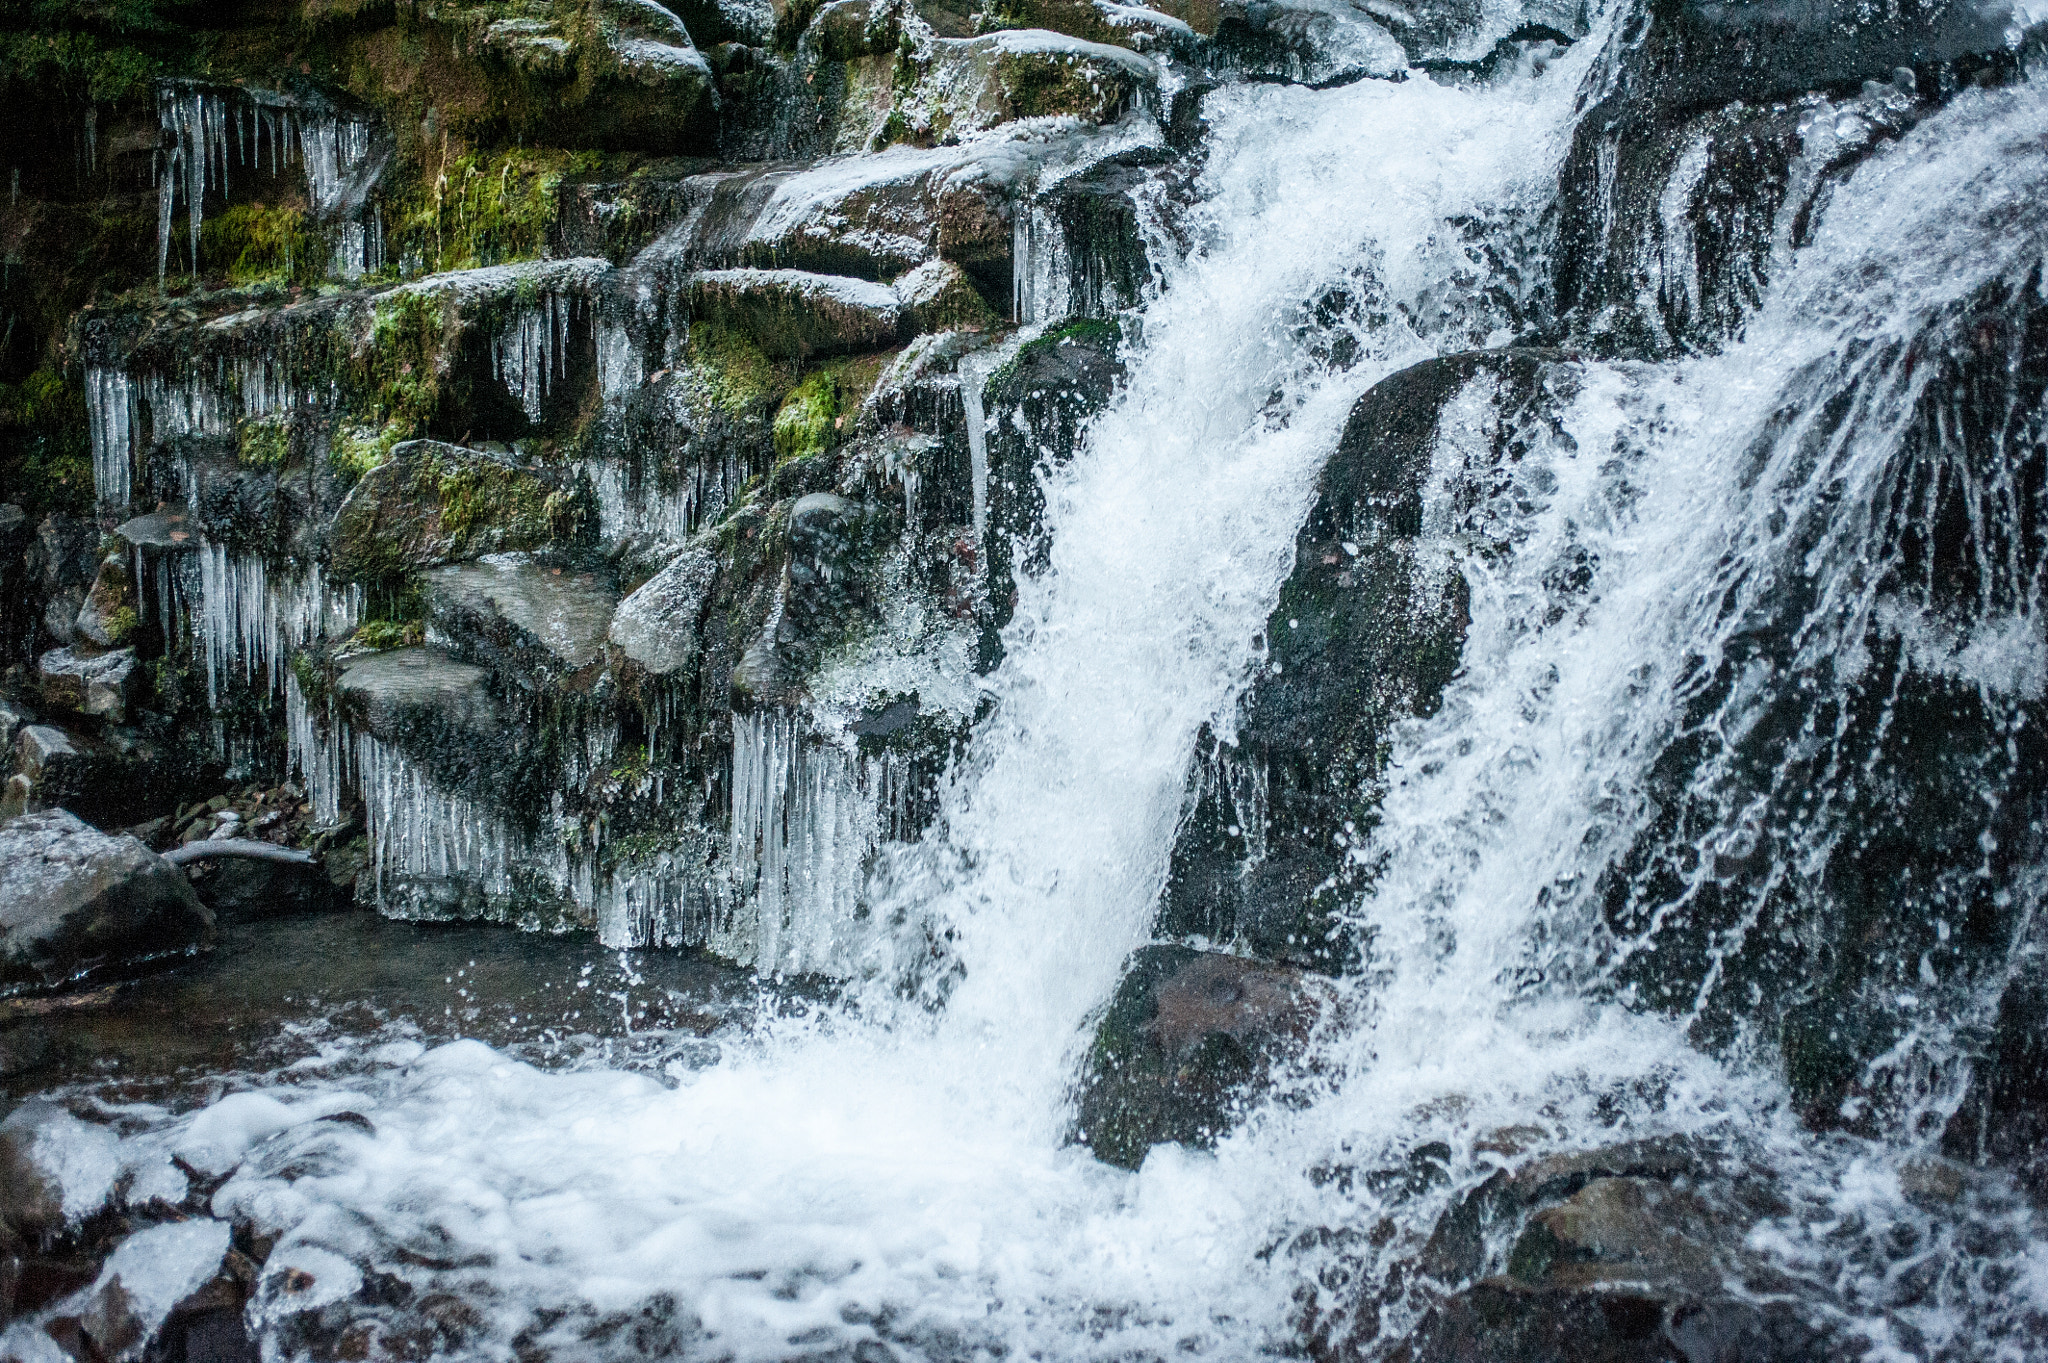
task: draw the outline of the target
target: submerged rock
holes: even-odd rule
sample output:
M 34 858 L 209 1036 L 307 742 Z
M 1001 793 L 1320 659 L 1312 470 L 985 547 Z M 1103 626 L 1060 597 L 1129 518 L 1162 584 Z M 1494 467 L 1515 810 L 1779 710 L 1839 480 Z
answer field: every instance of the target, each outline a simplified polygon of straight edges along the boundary
M 24 814 L 0 827 L 0 985 L 50 988 L 92 973 L 117 970 L 209 943 L 215 922 L 182 873 L 131 837 L 104 835 L 64 810 Z
M 1305 1039 L 1328 1003 L 1323 990 L 1299 970 L 1176 946 L 1148 946 L 1135 953 L 1095 1036 L 1078 1094 L 1076 1137 L 1105 1162 L 1136 1169 L 1152 1146 L 1168 1141 L 1204 1148 L 1225 1133 Z

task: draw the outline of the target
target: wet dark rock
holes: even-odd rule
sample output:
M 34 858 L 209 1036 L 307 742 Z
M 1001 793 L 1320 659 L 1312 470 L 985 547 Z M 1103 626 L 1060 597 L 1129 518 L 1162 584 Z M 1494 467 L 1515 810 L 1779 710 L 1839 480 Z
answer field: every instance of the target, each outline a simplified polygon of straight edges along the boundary
M 2033 282 L 1993 284 L 1924 317 L 1918 333 L 1856 360 L 1856 378 L 1835 369 L 1799 376 L 1800 393 L 1833 392 L 1827 418 L 1795 431 L 1765 430 L 1756 457 L 1788 440 L 1799 458 L 1864 441 L 1887 453 L 1880 507 L 1853 551 L 1878 598 L 1871 622 L 1840 649 L 1811 652 L 1804 633 L 1827 614 L 1820 587 L 1835 569 L 1807 569 L 1724 623 L 1728 634 L 1688 686 L 1673 736 L 1648 769 L 1642 826 L 1598 886 L 1608 927 L 1627 948 L 1615 976 L 1640 1006 L 1687 1017 L 1697 1046 L 1777 1044 L 1797 1108 L 1811 1127 L 1874 1133 L 1915 1111 L 1928 1095 L 1916 1048 L 1893 1049 L 1917 1031 L 1949 1028 L 1978 1014 L 1981 990 L 2002 980 L 2026 917 L 2006 889 L 2041 855 L 2048 810 L 2048 716 L 2037 683 L 2019 675 L 1958 669 L 1951 644 L 1924 648 L 1910 642 L 1924 628 L 1946 641 L 2006 619 L 2048 550 L 2037 520 L 2002 508 L 2033 504 L 2030 490 L 1990 514 L 1965 511 L 1979 493 L 1950 499 L 1936 488 L 2037 488 L 2048 460 L 2048 308 Z M 1787 562 L 1805 562 L 1838 532 L 1841 512 L 1824 499 L 1803 503 L 1782 530 Z M 1745 687 L 1765 669 L 1783 681 L 1755 697 Z M 1865 415 L 1873 401 L 1899 404 L 1874 421 Z M 1836 788 L 1839 771 L 1863 774 Z
M 303 866 L 249 858 L 220 858 L 192 876 L 194 890 L 220 922 L 277 914 L 327 911 L 348 904 L 323 865 Z
M 337 580 L 381 584 L 423 567 L 481 557 L 488 553 L 538 548 L 575 537 L 586 517 L 585 508 L 559 478 L 501 456 L 435 441 L 414 441 L 395 446 L 390 459 L 364 476 L 341 505 L 332 530 L 332 570 Z
M 491 554 L 478 561 L 429 569 L 423 576 L 430 621 L 445 635 L 459 641 L 463 655 L 516 674 L 536 687 L 560 682 L 603 662 L 603 648 L 617 599 L 605 575 L 528 554 Z
M 1120 328 L 1113 322 L 1089 320 L 1067 325 L 1021 347 L 1015 359 L 989 377 L 982 396 L 987 464 L 987 535 L 982 550 L 987 562 L 989 610 L 979 664 L 986 671 L 1000 657 L 997 633 L 1014 614 L 1016 578 L 1043 572 L 1050 546 L 1043 529 L 1042 472 L 1065 464 L 1074 455 L 1084 422 L 1107 405 L 1124 376 Z
M 133 838 L 104 835 L 62 809 L 22 815 L 0 827 L 0 967 L 0 984 L 49 988 L 88 974 L 116 971 L 208 943 L 213 935 L 214 918 L 193 892 L 184 875 Z
M 14 775 L 9 778 L 6 809 L 16 812 L 64 807 L 102 828 L 121 827 L 153 814 L 167 798 L 165 787 L 168 774 L 155 748 L 133 740 L 133 732 L 109 728 L 100 739 L 47 725 L 29 724 L 19 730 L 13 746 Z
M 1999 1003 L 1988 1046 L 1976 1060 L 1970 1085 L 1963 1101 L 1943 1132 L 1942 1149 L 1951 1158 L 1978 1165 L 1988 1164 L 2010 1168 L 2035 1197 L 2048 1199 L 2048 971 L 2038 950 L 2019 955 Z
M 44 653 L 38 660 L 42 698 L 47 708 L 100 719 L 113 724 L 123 723 L 137 698 L 145 680 L 133 647 L 109 650 L 96 645 L 82 643 Z
M 799 498 L 788 512 L 788 548 L 780 607 L 734 671 L 732 681 L 736 708 L 786 700 L 822 652 L 869 627 L 877 605 L 874 560 L 887 541 L 887 521 L 869 506 L 829 492 L 815 492 Z
M 611 618 L 607 639 L 628 659 L 650 675 L 665 676 L 686 670 L 698 656 L 700 627 L 719 564 L 711 550 L 700 546 L 684 550 L 659 572 L 622 600 Z
M 1182 947 L 1154 945 L 1136 952 L 1096 1033 L 1079 1090 L 1075 1136 L 1105 1162 L 1136 1169 L 1152 1146 L 1166 1141 L 1206 1148 L 1233 1126 L 1246 1105 L 1270 1085 L 1278 1068 L 1297 1052 L 1326 1005 L 1326 996 L 1310 978 L 1291 968 Z
M 1235 745 L 1203 735 L 1158 922 L 1161 935 L 1244 941 L 1264 955 L 1327 968 L 1342 965 L 1350 950 L 1333 930 L 1331 915 L 1342 897 L 1369 883 L 1373 869 L 1350 856 L 1375 826 L 1392 726 L 1434 712 L 1458 663 L 1466 620 L 1466 583 L 1453 558 L 1423 532 L 1423 497 L 1447 404 L 1469 392 L 1493 414 L 1481 448 L 1466 451 L 1469 504 L 1496 466 L 1513 466 L 1525 441 L 1541 437 L 1567 369 L 1548 351 L 1477 352 L 1423 363 L 1377 384 L 1356 406 L 1296 543 L 1295 566 L 1265 627 L 1265 659 L 1240 705 Z

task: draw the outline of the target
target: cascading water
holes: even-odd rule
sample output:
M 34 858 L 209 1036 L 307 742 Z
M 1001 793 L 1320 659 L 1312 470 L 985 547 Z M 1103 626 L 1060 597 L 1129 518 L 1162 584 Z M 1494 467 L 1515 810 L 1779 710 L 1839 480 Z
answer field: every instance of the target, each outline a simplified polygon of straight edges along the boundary
M 1900 1184 L 1962 1097 L 1956 1038 L 2000 964 L 1942 952 L 1975 889 L 1933 879 L 1911 903 L 1928 931 L 1886 987 L 1897 1044 L 1835 1093 L 1835 1134 L 1814 1136 L 1764 1040 L 1725 1025 L 1728 990 L 1797 992 L 1752 957 L 1844 898 L 1829 860 L 1857 842 L 1853 790 L 1877 783 L 1908 661 L 2011 740 L 1940 845 L 1982 849 L 1952 880 L 1998 880 L 2011 942 L 2025 940 L 2041 887 L 2033 797 L 2032 732 L 2047 673 L 2027 486 L 1940 402 L 1947 362 L 2009 343 L 1985 303 L 2042 298 L 2048 92 L 2039 82 L 1960 96 L 1837 188 L 1809 245 L 1781 249 L 1763 307 L 1727 354 L 1658 366 L 1546 360 L 1552 413 L 1501 459 L 1499 380 L 1473 375 L 1441 413 L 1423 503 L 1422 546 L 1470 588 L 1461 668 L 1436 713 L 1395 732 L 1381 822 L 1353 851 L 1372 887 L 1346 913 L 1363 958 L 1291 1090 L 1204 1156 L 1164 1146 L 1128 1175 L 1067 1144 L 1076 1058 L 1127 954 L 1150 936 L 1195 743 L 1269 662 L 1260 646 L 1316 476 L 1360 395 L 1398 367 L 1515 335 L 1466 285 L 1499 265 L 1462 229 L 1543 221 L 1598 39 L 1541 71 L 1464 85 L 1364 82 L 1329 91 L 1250 85 L 1214 92 L 1193 255 L 1169 268 L 1121 392 L 1070 467 L 1047 476 L 1050 567 L 1024 579 L 985 719 L 927 840 L 871 870 L 849 1007 L 765 1024 L 756 1041 L 697 1071 L 544 1073 L 473 1043 L 336 1064 L 304 1112 L 369 1111 L 376 1130 L 305 1127 L 233 1175 L 214 1203 L 276 1244 L 250 1319 L 288 1333 L 380 1272 L 418 1299 L 454 1293 L 493 1352 L 777 1358 L 892 1346 L 919 1358 L 1238 1356 L 1295 1350 L 1306 1311 L 1369 1354 L 1394 1347 L 1445 1287 L 1404 1273 L 1446 1211 L 1494 1173 L 1506 1130 L 1527 1151 L 1669 1135 L 1736 1146 L 1785 1186 L 1747 1240 L 1829 1325 L 1878 1358 L 1922 1352 L 2019 1358 L 2048 1308 L 2048 1252 L 2026 1213 L 1992 1192 L 1938 1226 Z M 761 730 L 759 772 L 735 774 L 735 861 L 783 877 L 792 734 Z M 2037 393 L 1991 441 L 2016 461 L 2040 441 Z M 1378 1178 L 1430 1148 L 1432 1178 Z M 366 780 L 386 758 L 363 738 Z

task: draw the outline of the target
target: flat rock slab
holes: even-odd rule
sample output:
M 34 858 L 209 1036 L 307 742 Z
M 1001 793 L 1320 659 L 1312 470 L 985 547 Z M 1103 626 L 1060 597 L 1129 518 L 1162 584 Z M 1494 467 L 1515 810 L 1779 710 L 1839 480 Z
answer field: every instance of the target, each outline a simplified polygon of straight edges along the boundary
M 618 600 L 616 591 L 598 574 L 546 564 L 525 553 L 490 554 L 477 561 L 434 569 L 424 575 L 431 617 L 449 632 L 481 632 L 494 646 L 541 651 L 562 668 L 575 672 L 602 660 L 605 641 Z
M 767 356 L 782 359 L 873 351 L 889 348 L 903 339 L 904 315 L 899 295 L 889 286 L 852 278 L 793 270 L 738 269 L 705 271 L 690 276 L 684 288 L 691 317 L 733 327 L 748 334 Z
M 94 972 L 128 966 L 210 942 L 215 922 L 182 873 L 132 837 L 104 835 L 65 810 L 20 815 L 0 828 L 0 986 L 50 988 Z
M 199 546 L 199 528 L 183 507 L 169 507 L 130 520 L 117 527 L 115 533 L 134 547 L 165 553 L 173 553 L 194 550 Z
M 488 689 L 489 674 L 483 668 L 460 662 L 439 648 L 414 647 L 361 656 L 347 662 L 336 688 L 361 722 L 380 738 L 395 740 L 408 728 L 426 719 L 458 730 L 494 735 L 502 728 L 498 709 Z

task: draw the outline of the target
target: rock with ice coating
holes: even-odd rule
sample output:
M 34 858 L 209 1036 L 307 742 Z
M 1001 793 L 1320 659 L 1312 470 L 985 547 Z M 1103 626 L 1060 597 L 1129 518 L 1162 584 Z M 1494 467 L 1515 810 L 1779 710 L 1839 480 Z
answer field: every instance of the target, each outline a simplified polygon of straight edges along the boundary
M 893 288 L 867 281 L 791 270 L 736 269 L 699 272 L 688 279 L 685 295 L 690 316 L 735 328 L 749 335 L 764 353 L 776 358 L 800 358 L 884 349 L 899 343 L 903 329 L 902 306 Z
M 565 566 L 531 554 L 488 554 L 477 561 L 430 569 L 423 575 L 430 620 L 443 634 L 463 641 L 465 652 L 534 678 L 560 678 L 600 663 L 617 596 L 606 577 L 596 572 Z
M 1781 1270 L 1745 1238 L 1750 1229 L 1784 1205 L 1769 1176 L 1686 1140 L 1647 1141 L 1518 1161 L 1512 1147 L 1487 1138 L 1493 1154 L 1511 1165 L 1457 1202 L 1439 1220 L 1421 1259 L 1422 1270 L 1441 1282 L 1466 1284 L 1431 1308 L 1405 1346 L 1418 1363 L 1577 1363 L 1590 1357 L 1626 1363 L 1671 1359 L 1740 1359 L 1747 1363 L 1799 1363 L 1861 1352 L 1831 1324 L 1812 1320 L 1781 1293 L 1751 1291 L 1756 1284 L 1781 1280 Z M 1446 1180 L 1447 1145 L 1417 1149 L 1405 1168 L 1352 1176 L 1384 1186 L 1425 1186 Z M 1486 1277 L 1487 1243 L 1505 1238 L 1510 1246 L 1503 1271 Z M 1353 1316 L 1360 1334 L 1337 1352 L 1346 1354 L 1369 1337 L 1371 1310 Z
M 1424 493 L 1433 476 L 1475 487 L 1548 437 L 1548 420 L 1568 389 L 1570 370 L 1548 352 L 1507 350 L 1426 361 L 1382 381 L 1360 399 L 1320 480 L 1317 498 L 1296 540 L 1294 567 L 1265 626 L 1265 661 L 1239 706 L 1234 743 L 1205 734 L 1188 789 L 1189 811 L 1177 837 L 1159 919 L 1160 934 L 1243 940 L 1263 954 L 1326 968 L 1342 968 L 1351 949 L 1334 925 L 1345 893 L 1363 870 L 1347 853 L 1375 823 L 1387 745 L 1396 725 L 1434 712 L 1461 656 L 1467 613 L 1467 585 L 1448 551 L 1457 526 L 1425 526 Z
M 585 508 L 558 477 L 502 456 L 441 442 L 421 440 L 398 444 L 387 461 L 362 477 L 337 512 L 331 536 L 333 574 L 338 581 L 387 582 L 421 568 L 502 551 L 536 548 L 575 536 L 584 524 Z
M 146 1228 L 116 1246 L 93 1283 L 51 1309 L 52 1316 L 76 1318 L 80 1332 L 90 1340 L 98 1356 L 110 1361 L 138 1359 L 171 1312 L 209 1282 L 219 1270 L 230 1245 L 231 1229 L 225 1221 L 198 1219 Z
M 502 718 L 488 685 L 489 675 L 484 668 L 457 661 L 440 648 L 414 647 L 356 656 L 345 662 L 336 689 L 357 720 L 381 737 L 395 741 L 416 730 L 430 729 L 485 739 L 502 732 Z
M 64 810 L 25 814 L 0 827 L 0 985 L 54 986 L 88 973 L 115 969 L 211 942 L 214 918 L 195 895 L 184 874 L 131 837 L 104 835 Z
M 697 545 L 681 553 L 653 577 L 621 601 L 609 624 L 609 642 L 651 675 L 664 676 L 684 671 L 699 656 L 699 632 L 719 565 L 711 550 Z
M 36 1098 L 15 1110 L 0 1126 L 0 1220 L 20 1234 L 45 1236 L 76 1225 L 108 1204 L 123 1171 L 121 1143 L 115 1132 L 106 1126 L 84 1122 L 53 1102 Z
M 996 317 L 961 267 L 949 261 L 932 260 L 905 275 L 895 283 L 911 331 L 922 333 L 964 328 L 976 330 L 988 329 L 996 323 Z
M 123 723 L 144 679 L 133 647 L 108 650 L 96 645 L 81 644 L 45 652 L 37 662 L 43 700 L 50 708 L 101 718 L 113 724 Z
M 1152 1146 L 1167 1142 L 1205 1148 L 1226 1132 L 1283 1055 L 1299 1049 L 1327 1002 L 1324 990 L 1311 977 L 1291 968 L 1175 946 L 1148 946 L 1133 955 L 1108 1010 L 1097 1027 L 1078 1094 L 1076 1137 L 1108 1163 L 1136 1169 Z

